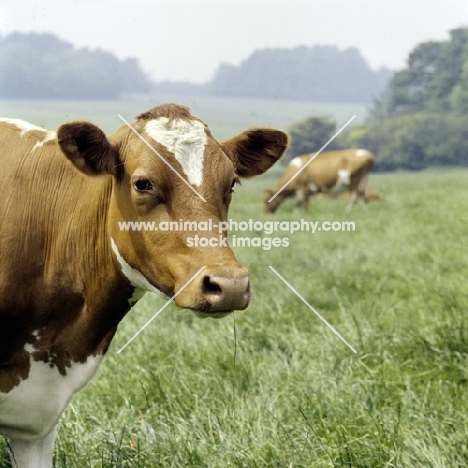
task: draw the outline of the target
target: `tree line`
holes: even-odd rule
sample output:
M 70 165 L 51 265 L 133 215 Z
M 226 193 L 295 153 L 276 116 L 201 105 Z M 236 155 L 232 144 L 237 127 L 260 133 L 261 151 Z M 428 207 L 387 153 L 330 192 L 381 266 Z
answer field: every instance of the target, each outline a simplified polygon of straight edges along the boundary
M 379 98 L 375 100 L 370 110 L 370 114 L 365 124 L 354 127 L 335 140 L 330 148 L 357 147 L 365 148 L 373 152 L 377 158 L 376 170 L 394 170 L 399 169 L 418 170 L 433 166 L 468 166 L 468 27 L 451 30 L 449 40 L 439 42 L 433 41 L 420 44 L 409 54 L 406 67 L 393 75 L 386 89 Z M 290 156 L 315 151 L 332 136 L 336 128 L 335 123 L 324 117 L 312 117 L 301 122 L 296 122 L 290 129 L 291 140 Z M 324 131 L 314 143 L 309 141 L 314 133 L 320 132 L 320 128 Z
M 119 60 L 114 54 L 101 50 L 79 49 L 51 34 L 25 33 L 14 33 L 4 37 L 0 36 L 0 98 L 32 99 L 36 98 L 105 99 L 117 98 L 125 93 L 149 93 L 187 95 L 232 96 L 330 102 L 371 102 L 384 88 L 392 73 L 387 69 L 372 71 L 357 49 L 340 50 L 332 46 L 302 46 L 291 49 L 266 49 L 255 51 L 240 65 L 221 64 L 211 80 L 201 85 L 187 82 L 154 82 L 144 72 L 136 59 Z
M 461 28 L 450 31 L 449 40 L 439 42 L 433 41 L 420 44 L 409 54 L 407 67 L 394 75 L 382 97 L 374 103 L 368 122 L 362 129 L 357 129 L 348 136 L 352 139 L 378 154 L 378 166 L 383 170 L 391 170 L 399 168 L 417 170 L 436 165 L 440 166 L 449 165 L 453 166 L 468 165 L 468 28 Z
M 0 37 L 0 98 L 23 99 L 112 99 L 128 92 L 150 92 L 152 85 L 151 81 L 141 68 L 137 60 L 132 58 L 121 61 L 115 55 L 102 50 L 76 49 L 71 43 L 61 40 L 54 35 L 46 33 L 13 33 L 5 37 Z
M 356 48 L 341 50 L 334 46 L 316 45 L 311 47 L 301 46 L 292 49 L 270 48 L 256 51 L 238 66 L 222 63 L 208 86 L 209 93 L 214 95 L 253 97 L 271 99 L 282 99 L 323 102 L 360 103 L 371 102 L 373 98 L 377 97 L 385 87 L 391 75 L 391 70 L 384 68 L 374 72 Z

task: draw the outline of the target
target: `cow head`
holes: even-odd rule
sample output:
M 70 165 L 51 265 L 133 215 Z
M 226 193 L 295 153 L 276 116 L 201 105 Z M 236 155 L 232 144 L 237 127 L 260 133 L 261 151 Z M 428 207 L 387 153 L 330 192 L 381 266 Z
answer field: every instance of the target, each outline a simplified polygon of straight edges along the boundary
M 275 213 L 279 206 L 283 201 L 285 199 L 289 197 L 293 197 L 295 194 L 295 190 L 285 189 L 277 192 L 272 189 L 265 189 L 263 193 L 263 212 L 266 214 Z M 274 196 L 273 200 L 270 199 Z
M 59 144 L 63 152 L 76 167 L 88 175 L 112 175 L 112 186 L 107 216 L 107 235 L 117 266 L 137 290 L 160 291 L 168 296 L 176 295 L 175 301 L 178 306 L 196 311 L 201 316 L 221 316 L 230 311 L 247 308 L 250 296 L 248 270 L 237 262 L 232 251 L 225 242 L 225 232 L 219 233 L 216 225 L 226 220 L 234 186 L 240 179 L 262 174 L 281 157 L 287 146 L 287 134 L 277 130 L 259 128 L 248 130 L 225 142 L 217 142 L 204 122 L 192 116 L 186 107 L 170 104 L 156 107 L 138 116 L 132 127 L 123 126 L 108 138 L 98 127 L 86 122 L 63 124 L 58 131 Z M 138 223 L 139 229 L 122 229 L 128 222 Z M 204 266 L 196 278 L 192 277 Z

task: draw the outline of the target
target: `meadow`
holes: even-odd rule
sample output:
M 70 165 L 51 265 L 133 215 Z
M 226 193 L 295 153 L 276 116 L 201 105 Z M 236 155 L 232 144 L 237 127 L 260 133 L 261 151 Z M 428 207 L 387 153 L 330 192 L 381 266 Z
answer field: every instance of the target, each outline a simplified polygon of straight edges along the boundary
M 194 115 L 207 123 L 215 137 L 221 140 L 227 139 L 251 126 L 269 126 L 285 129 L 294 122 L 312 115 L 331 116 L 340 128 L 351 116 L 356 115 L 353 125 L 361 122 L 366 118 L 367 106 L 363 104 L 339 103 L 322 103 L 241 98 L 173 96 L 150 96 L 142 95 L 126 97 L 120 100 L 96 101 L 84 101 L 38 100 L 34 101 L 0 100 L 0 117 L 21 118 L 49 130 L 55 130 L 60 124 L 75 120 L 90 120 L 103 128 L 106 132 L 111 133 L 123 124 L 117 114 L 121 115 L 130 123 L 136 115 L 162 103 L 173 102 L 183 104 L 189 107 Z
M 295 468 L 468 467 L 468 307 L 467 282 L 468 252 L 463 243 L 468 225 L 468 170 L 431 170 L 419 173 L 372 174 L 369 187 L 384 194 L 386 201 L 358 205 L 347 214 L 343 200 L 311 200 L 309 213 L 293 213 L 291 201 L 283 204 L 275 215 L 262 215 L 262 190 L 272 185 L 281 168 L 275 168 L 268 175 L 238 185 L 229 213 L 232 220 L 325 221 L 354 221 L 355 232 L 302 232 L 274 234 L 289 237 L 289 246 L 265 250 L 260 247 L 236 247 L 236 257 L 249 267 L 253 292 L 250 307 L 220 320 L 201 320 L 171 304 L 120 354 L 116 353 L 165 302 L 151 294 L 144 297 L 123 321 L 97 377 L 74 398 L 60 422 L 55 457 L 55 468 Z M 272 266 L 355 348 L 355 354 L 268 268 Z M 9 467 L 5 440 L 0 441 L 0 467 Z M 264 232 L 230 232 L 238 236 L 266 237 Z

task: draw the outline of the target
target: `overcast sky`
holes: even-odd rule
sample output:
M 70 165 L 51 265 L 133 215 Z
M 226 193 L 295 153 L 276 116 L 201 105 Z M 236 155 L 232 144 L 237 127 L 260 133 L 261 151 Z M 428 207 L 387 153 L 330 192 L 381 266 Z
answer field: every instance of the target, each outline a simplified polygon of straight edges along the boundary
M 0 34 L 4 36 L 12 31 L 31 32 L 51 32 L 79 47 L 100 48 L 113 52 L 120 58 L 137 57 L 143 68 L 156 80 L 186 80 L 199 83 L 209 81 L 222 61 L 237 65 L 255 50 L 268 47 L 291 48 L 300 45 L 312 46 L 316 44 L 336 45 L 340 49 L 357 47 L 373 69 L 386 66 L 395 70 L 404 67 L 406 58 L 415 45 L 423 41 L 448 39 L 448 30 L 468 25 L 468 0 L 145 0 L 0 0 Z

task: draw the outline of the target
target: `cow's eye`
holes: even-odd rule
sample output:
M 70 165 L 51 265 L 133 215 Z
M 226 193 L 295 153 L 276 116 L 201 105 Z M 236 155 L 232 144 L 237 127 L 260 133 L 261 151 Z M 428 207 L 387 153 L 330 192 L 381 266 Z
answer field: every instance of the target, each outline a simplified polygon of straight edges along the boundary
M 135 181 L 133 185 L 136 191 L 141 192 L 149 192 L 153 190 L 153 187 L 151 183 L 148 179 L 139 179 Z

